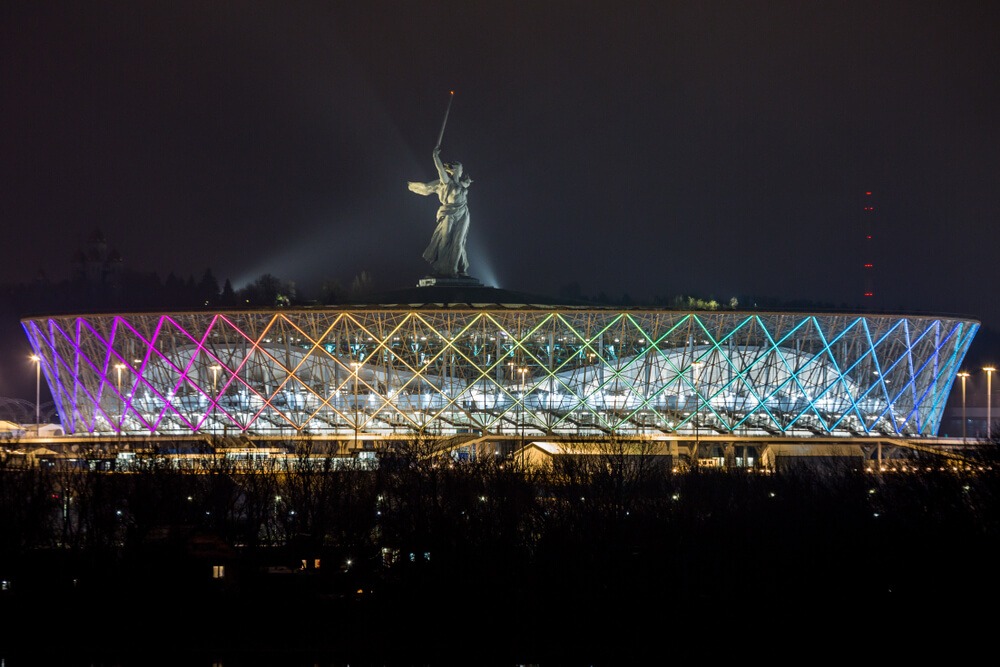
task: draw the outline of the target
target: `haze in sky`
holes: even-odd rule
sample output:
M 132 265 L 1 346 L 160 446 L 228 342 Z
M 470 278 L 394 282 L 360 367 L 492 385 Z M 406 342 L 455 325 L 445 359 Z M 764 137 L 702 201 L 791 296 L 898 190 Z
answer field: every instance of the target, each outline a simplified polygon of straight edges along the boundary
M 686 294 L 751 305 L 764 297 L 897 311 L 956 313 L 1000 324 L 994 281 L 1000 201 L 1000 5 L 978 2 L 556 2 L 284 3 L 125 2 L 77 3 L 14 0 L 6 3 L 0 27 L 0 202 L 7 252 L 0 269 L 1 283 L 68 276 L 73 256 L 99 228 L 130 269 L 198 277 L 207 269 L 238 287 L 266 272 L 293 282 L 307 295 L 331 278 L 346 284 L 363 270 L 383 289 L 410 288 L 429 271 L 420 255 L 434 228 L 435 202 L 409 193 L 406 182 L 435 178 L 431 156 L 451 90 L 456 91 L 442 145 L 443 159 L 461 161 L 471 178 L 470 273 L 489 285 L 550 295 L 576 283 L 583 294 L 642 300 Z M 872 190 L 874 239 L 864 244 L 863 192 Z M 873 261 L 875 298 L 863 300 L 863 262 Z

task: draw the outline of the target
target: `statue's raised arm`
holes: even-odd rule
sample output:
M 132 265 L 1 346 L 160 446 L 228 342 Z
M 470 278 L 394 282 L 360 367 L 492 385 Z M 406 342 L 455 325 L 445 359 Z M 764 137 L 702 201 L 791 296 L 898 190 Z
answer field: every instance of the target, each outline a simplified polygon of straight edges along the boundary
M 432 159 L 441 182 L 447 182 L 450 180 L 450 176 L 446 170 L 445 166 L 440 157 L 440 146 L 436 146 L 432 152 Z

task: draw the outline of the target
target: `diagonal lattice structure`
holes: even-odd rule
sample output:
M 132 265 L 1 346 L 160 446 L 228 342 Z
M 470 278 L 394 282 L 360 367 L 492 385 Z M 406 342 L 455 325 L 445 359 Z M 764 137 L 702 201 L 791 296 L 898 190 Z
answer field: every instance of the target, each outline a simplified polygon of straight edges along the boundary
M 38 356 L 66 433 L 178 435 L 225 431 L 283 434 L 455 436 L 464 433 L 555 436 L 684 434 L 697 429 L 736 435 L 880 435 L 903 436 L 936 435 L 955 376 L 980 324 L 973 320 L 910 316 L 520 307 L 413 308 L 358 308 L 58 316 L 24 319 L 21 324 Z

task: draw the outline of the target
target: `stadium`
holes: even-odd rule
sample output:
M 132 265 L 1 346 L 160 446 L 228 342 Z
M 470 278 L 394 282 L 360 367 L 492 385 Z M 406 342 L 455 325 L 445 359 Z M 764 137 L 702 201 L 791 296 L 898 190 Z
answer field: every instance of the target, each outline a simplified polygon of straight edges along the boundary
M 487 452 L 545 457 L 593 452 L 597 443 L 626 442 L 673 459 L 700 465 L 771 465 L 781 456 L 891 456 L 890 452 L 947 451 L 936 436 L 952 385 L 980 324 L 969 319 L 916 315 L 735 311 L 697 311 L 569 305 L 490 287 L 454 289 L 437 285 L 404 290 L 367 304 L 259 310 L 54 315 L 21 320 L 54 400 L 67 439 L 204 441 L 208 438 L 250 437 L 255 442 L 327 442 L 346 456 L 363 457 L 389 441 L 431 440 L 458 456 Z

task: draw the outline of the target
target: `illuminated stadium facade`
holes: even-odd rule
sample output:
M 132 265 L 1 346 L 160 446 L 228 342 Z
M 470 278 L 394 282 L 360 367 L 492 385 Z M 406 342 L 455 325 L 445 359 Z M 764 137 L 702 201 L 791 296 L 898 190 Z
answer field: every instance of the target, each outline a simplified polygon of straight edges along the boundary
M 221 434 L 337 440 L 345 449 L 369 447 L 382 440 L 427 438 L 513 447 L 526 442 L 567 443 L 614 437 L 646 441 L 678 442 L 710 438 L 792 440 L 936 437 L 954 378 L 979 327 L 978 321 L 930 316 L 632 309 L 505 302 L 512 294 L 486 287 L 462 303 L 420 287 L 408 296 L 409 302 L 300 309 L 47 316 L 21 320 L 56 403 L 67 436 L 201 437 Z M 429 299 L 415 300 L 422 288 Z

